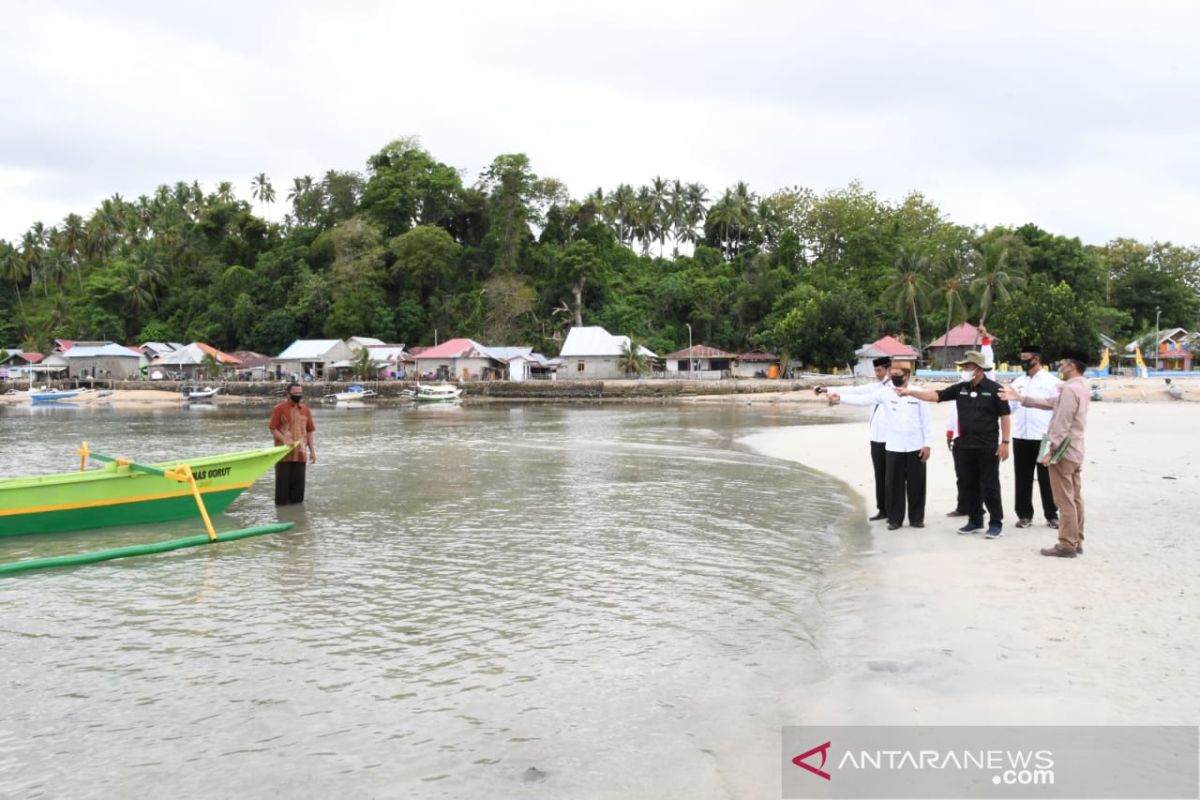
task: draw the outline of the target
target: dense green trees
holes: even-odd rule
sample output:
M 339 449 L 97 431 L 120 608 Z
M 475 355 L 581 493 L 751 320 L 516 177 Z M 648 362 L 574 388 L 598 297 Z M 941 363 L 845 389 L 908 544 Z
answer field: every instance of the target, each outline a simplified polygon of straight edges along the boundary
M 410 138 L 393 141 L 368 159 L 364 173 L 334 171 L 292 179 L 280 222 L 266 221 L 224 181 L 208 192 L 197 183 L 178 182 L 132 200 L 114 194 L 86 216 L 71 214 L 55 226 L 35 221 L 17 241 L 0 241 L 0 344 L 46 347 L 52 338 L 208 341 L 219 347 L 277 352 L 295 337 L 344 337 L 358 333 L 415 345 L 464 334 L 497 344 L 531 344 L 552 355 L 570 325 L 600 324 L 663 353 L 684 346 L 690 323 L 696 340 L 732 351 L 764 346 L 821 369 L 847 364 L 857 345 L 888 332 L 919 345 L 966 319 L 985 319 L 1001 340 L 1000 356 L 1025 339 L 1040 339 L 1044 346 L 1095 349 L 1098 331 L 1121 339 L 1149 330 L 1160 312 L 1163 325 L 1194 327 L 1200 322 L 1200 248 L 1120 239 L 1095 247 L 1035 226 L 971 228 L 951 223 L 929 199 L 914 193 L 892 203 L 854 183 L 822 194 L 796 186 L 761 195 L 744 183 L 717 190 L 682 179 L 654 176 L 644 187 L 621 184 L 573 198 L 559 181 L 537 174 L 525 153 L 498 155 L 473 185 Z M 277 200 L 274 185 L 264 172 L 251 180 L 251 199 L 262 212 Z

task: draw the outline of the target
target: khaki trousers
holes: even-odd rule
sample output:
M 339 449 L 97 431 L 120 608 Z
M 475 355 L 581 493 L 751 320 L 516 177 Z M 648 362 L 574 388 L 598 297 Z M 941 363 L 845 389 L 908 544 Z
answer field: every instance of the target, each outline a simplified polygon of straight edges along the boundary
M 1084 537 L 1084 507 L 1081 483 L 1081 464 L 1063 459 L 1056 464 L 1049 465 L 1048 471 L 1055 504 L 1058 508 L 1060 525 L 1058 547 L 1063 550 L 1074 552 L 1082 544 Z

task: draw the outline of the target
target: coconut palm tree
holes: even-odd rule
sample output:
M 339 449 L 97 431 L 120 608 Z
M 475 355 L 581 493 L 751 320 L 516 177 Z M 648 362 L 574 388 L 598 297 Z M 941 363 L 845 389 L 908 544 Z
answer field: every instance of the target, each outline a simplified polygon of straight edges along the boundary
M 626 375 L 635 374 L 639 375 L 650 370 L 649 359 L 640 352 L 640 346 L 630 338 L 622 347 L 621 353 L 616 360 L 616 367 Z
M 977 250 L 978 271 L 970 284 L 970 289 L 975 297 L 980 315 L 980 326 L 984 325 L 987 317 L 996 301 L 1003 304 L 1010 302 L 1011 297 L 1009 287 L 1015 283 L 1015 279 L 1007 272 L 1008 258 L 1008 249 L 999 243 L 990 243 Z
M 947 342 L 950 328 L 967 318 L 967 294 L 968 282 L 966 276 L 969 264 L 961 253 L 954 253 L 945 261 L 936 277 L 936 281 L 930 295 L 930 303 L 940 306 L 944 304 L 946 309 L 946 326 L 945 333 Z
M 893 283 L 887 288 L 885 297 L 893 303 L 898 314 L 911 310 L 915 330 L 916 348 L 918 354 L 922 351 L 919 321 L 919 311 L 924 305 L 931 289 L 927 276 L 929 268 L 929 260 L 918 253 L 902 249 L 896 261 Z
M 39 272 L 43 259 L 42 247 L 39 235 L 32 229 L 24 234 L 22 238 L 21 255 L 25 263 L 32 287 L 40 276 Z
M 251 191 L 253 198 L 259 201 L 265 219 L 266 216 L 265 209 L 266 204 L 273 204 L 276 198 L 276 193 L 270 181 L 265 172 L 261 172 L 251 180 Z
M 29 275 L 28 265 L 22 257 L 18 250 L 5 240 L 0 240 L 0 278 L 12 284 L 17 294 L 19 306 L 23 317 L 24 313 L 23 301 L 20 290 L 20 285 Z

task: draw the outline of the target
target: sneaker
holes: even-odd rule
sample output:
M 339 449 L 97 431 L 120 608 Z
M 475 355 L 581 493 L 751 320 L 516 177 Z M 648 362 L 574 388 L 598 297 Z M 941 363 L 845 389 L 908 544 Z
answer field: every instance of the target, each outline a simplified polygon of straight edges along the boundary
M 967 516 L 966 512 L 957 509 L 947 513 L 946 516 L 949 517 L 958 517 Z
M 1047 525 L 1053 529 L 1058 529 L 1060 524 L 1058 518 L 1054 518 L 1047 521 Z
M 1015 527 L 1020 529 L 1027 528 L 1031 527 L 1032 523 L 1032 519 L 1022 518 L 1017 522 Z
M 965 535 L 977 533 L 984 529 L 983 528 L 982 524 L 978 524 L 968 523 L 958 530 L 959 535 Z
M 1002 526 L 999 524 L 991 524 L 988 528 L 986 534 L 986 539 L 994 539 L 999 538 L 1002 534 Z

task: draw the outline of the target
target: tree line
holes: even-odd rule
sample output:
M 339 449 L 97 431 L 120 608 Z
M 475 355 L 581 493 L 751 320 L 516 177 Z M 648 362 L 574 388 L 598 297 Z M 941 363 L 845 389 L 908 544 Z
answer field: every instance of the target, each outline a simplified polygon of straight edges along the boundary
M 536 174 L 526 154 L 500 154 L 473 184 L 410 138 L 393 141 L 366 160 L 365 169 L 294 178 L 281 199 L 265 172 L 252 177 L 250 201 L 237 197 L 228 181 L 208 190 L 195 181 L 162 186 L 133 200 L 114 194 L 85 217 L 74 212 L 55 225 L 34 222 L 18 241 L 0 243 L 0 343 L 44 352 L 54 338 L 205 342 L 221 348 L 277 353 L 295 338 L 340 338 L 362 334 L 412 346 L 463 335 L 493 344 L 529 344 L 552 356 L 570 325 L 603 325 L 663 354 L 686 345 L 688 323 L 698 341 L 730 351 L 765 348 L 820 370 L 847 364 L 860 345 L 890 332 L 919 347 L 962 321 L 985 321 L 1006 348 L 1034 338 L 1046 346 L 1097 352 L 1100 332 L 1122 341 L 1161 324 L 1194 328 L 1200 315 L 1200 247 L 1120 238 L 1095 247 L 1036 226 L 968 226 L 952 222 L 930 199 L 914 192 L 897 201 L 883 200 L 857 183 L 821 193 L 797 185 L 760 195 L 743 182 L 716 192 L 699 183 L 655 177 L 643 186 L 619 185 L 574 198 L 561 181 Z M 285 205 L 281 221 L 269 222 L 266 209 Z

